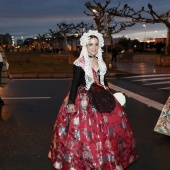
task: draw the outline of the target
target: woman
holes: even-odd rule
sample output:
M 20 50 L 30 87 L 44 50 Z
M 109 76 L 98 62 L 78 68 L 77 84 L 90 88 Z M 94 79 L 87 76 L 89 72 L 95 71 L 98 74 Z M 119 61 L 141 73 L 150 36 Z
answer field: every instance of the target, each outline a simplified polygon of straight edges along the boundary
M 6 58 L 4 51 L 4 50 L 0 45 L 0 87 L 1 87 L 0 91 L 0 95 L 2 95 L 3 91 L 3 87 L 4 89 L 9 82 L 9 78 L 7 77 L 9 77 L 8 73 L 8 69 L 9 65 Z M 4 102 L 1 98 L 1 96 L 0 99 L 0 105 L 2 106 L 6 104 Z
M 123 109 L 116 99 L 113 96 L 109 90 L 104 76 L 106 72 L 106 66 L 102 58 L 102 48 L 104 45 L 103 35 L 95 31 L 90 30 L 88 33 L 84 33 L 80 40 L 80 42 L 82 49 L 80 56 L 74 63 L 73 70 L 73 79 L 70 92 L 63 103 L 58 114 L 56 122 L 54 126 L 54 130 L 52 143 L 50 147 L 49 157 L 51 160 L 55 169 L 70 170 L 122 170 L 129 166 L 133 162 L 137 159 L 136 153 L 135 142 L 129 122 Z M 96 96 L 98 97 L 96 101 Z
M 164 106 L 160 115 L 154 128 L 154 131 L 159 133 L 162 134 L 169 136 L 170 136 L 170 98 L 169 96 Z

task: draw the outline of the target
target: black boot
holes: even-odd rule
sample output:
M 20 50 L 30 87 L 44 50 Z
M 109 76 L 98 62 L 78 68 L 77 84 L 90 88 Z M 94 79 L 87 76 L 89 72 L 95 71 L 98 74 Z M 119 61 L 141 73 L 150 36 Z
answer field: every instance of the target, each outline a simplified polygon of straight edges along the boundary
M 0 98 L 0 104 L 1 106 L 5 105 L 4 101 Z

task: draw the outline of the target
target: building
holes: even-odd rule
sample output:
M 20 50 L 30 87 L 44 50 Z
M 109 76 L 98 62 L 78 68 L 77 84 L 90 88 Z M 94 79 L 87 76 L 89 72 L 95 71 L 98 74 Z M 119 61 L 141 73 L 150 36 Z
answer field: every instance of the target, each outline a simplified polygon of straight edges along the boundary
M 155 38 L 155 43 L 161 43 L 166 44 L 166 38 Z
M 3 47 L 4 48 L 7 50 L 8 50 L 12 49 L 13 45 L 12 35 L 11 37 L 11 35 L 7 33 L 7 34 L 2 35 L 4 34 L 0 34 L 0 43 Z
M 17 46 L 19 46 L 23 45 L 23 39 L 17 39 Z

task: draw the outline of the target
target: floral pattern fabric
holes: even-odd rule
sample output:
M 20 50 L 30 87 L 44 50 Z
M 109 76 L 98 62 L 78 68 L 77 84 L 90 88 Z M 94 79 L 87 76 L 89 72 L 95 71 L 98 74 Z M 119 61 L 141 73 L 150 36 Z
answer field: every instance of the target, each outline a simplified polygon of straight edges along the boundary
M 169 97 L 164 106 L 161 113 L 159 118 L 157 122 L 155 128 L 154 126 L 154 131 L 155 131 L 162 134 L 170 136 L 170 97 Z
M 126 114 L 122 106 L 121 106 L 116 99 L 116 105 L 114 110 L 110 113 L 101 113 L 96 110 L 90 102 L 88 92 L 85 87 L 79 86 L 76 97 L 75 104 L 76 112 L 71 114 L 67 113 L 67 105 L 69 94 L 66 97 L 59 111 L 54 127 L 53 137 L 52 142 L 50 148 L 49 157 L 51 160 L 54 168 L 64 170 L 122 170 L 126 168 L 137 159 L 136 149 L 136 145 L 132 130 Z

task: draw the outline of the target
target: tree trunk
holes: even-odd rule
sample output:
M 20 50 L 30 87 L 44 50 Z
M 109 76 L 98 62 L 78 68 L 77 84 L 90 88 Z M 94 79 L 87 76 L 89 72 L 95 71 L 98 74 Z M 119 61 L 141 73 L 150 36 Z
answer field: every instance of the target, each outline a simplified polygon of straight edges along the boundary
M 111 43 L 111 51 L 113 48 L 113 42 L 112 33 L 110 32 L 108 32 L 109 39 Z
M 67 52 L 67 43 L 68 45 L 67 40 L 67 35 L 68 34 L 64 33 L 64 39 L 65 45 L 64 49 L 65 47 L 65 52 Z
M 170 55 L 170 26 L 168 27 L 167 28 L 167 35 L 166 44 L 165 55 Z

